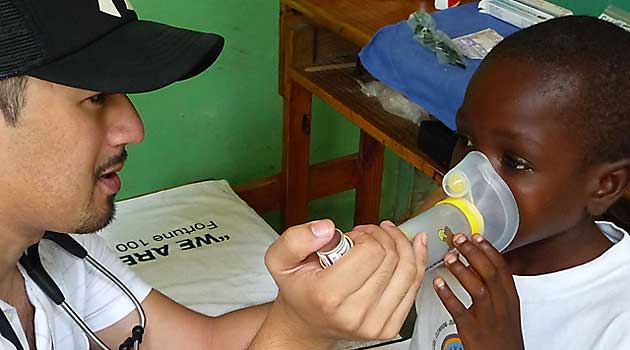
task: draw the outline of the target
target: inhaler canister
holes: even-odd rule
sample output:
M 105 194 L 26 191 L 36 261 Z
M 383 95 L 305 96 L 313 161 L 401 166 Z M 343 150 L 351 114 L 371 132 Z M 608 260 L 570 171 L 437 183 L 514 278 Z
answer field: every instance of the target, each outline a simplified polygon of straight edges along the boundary
M 322 248 L 322 250 L 317 252 L 321 266 L 325 269 L 331 266 L 336 262 L 353 247 L 354 244 L 352 240 L 339 229 L 335 229 L 335 234 L 332 239 L 330 244 L 334 246 L 332 249 L 327 249 L 327 247 Z

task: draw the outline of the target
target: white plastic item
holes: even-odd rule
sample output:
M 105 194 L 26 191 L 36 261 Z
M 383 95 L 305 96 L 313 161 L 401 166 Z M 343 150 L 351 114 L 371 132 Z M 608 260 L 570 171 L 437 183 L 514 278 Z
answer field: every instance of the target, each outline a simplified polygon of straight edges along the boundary
M 520 28 L 525 28 L 550 19 L 563 16 L 572 15 L 571 11 L 543 0 L 481 0 L 478 5 L 480 13 L 488 14 L 513 25 Z
M 442 186 L 448 198 L 435 204 L 432 208 L 398 226 L 410 239 L 418 233 L 425 231 L 428 235 L 428 254 L 427 269 L 441 264 L 446 253 L 453 249 L 452 242 L 452 234 L 463 233 L 470 237 L 473 234 L 481 234 L 500 251 L 508 247 L 515 235 L 519 224 L 519 215 L 517 205 L 513 195 L 505 182 L 495 171 L 487 157 L 482 152 L 472 151 L 459 163 L 445 175 Z
M 616 25 L 624 29 L 625 30 L 630 32 L 630 13 L 612 5 L 611 5 L 606 8 L 606 10 L 597 18 L 607 21 Z
M 434 5 L 437 10 L 442 10 L 459 5 L 460 4 L 460 0 L 434 0 Z

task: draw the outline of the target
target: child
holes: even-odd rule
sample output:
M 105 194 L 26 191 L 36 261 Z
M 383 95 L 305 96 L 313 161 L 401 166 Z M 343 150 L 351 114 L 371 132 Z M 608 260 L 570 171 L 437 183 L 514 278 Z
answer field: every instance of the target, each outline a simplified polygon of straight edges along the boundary
M 522 30 L 507 38 L 490 53 L 472 79 L 457 117 L 457 129 L 461 137 L 454 159 L 459 159 L 471 149 L 485 153 L 514 193 L 520 212 L 520 228 L 510 247 L 501 255 L 478 234 L 469 239 L 460 234 L 454 237 L 456 247 L 469 263 L 467 268 L 453 253 L 445 256 L 445 266 L 428 272 L 417 303 L 418 317 L 412 350 L 473 350 L 630 349 L 630 238 L 625 231 L 608 222 L 595 222 L 594 217 L 600 215 L 620 197 L 630 182 L 630 34 L 612 24 L 592 18 L 575 16 L 556 19 Z

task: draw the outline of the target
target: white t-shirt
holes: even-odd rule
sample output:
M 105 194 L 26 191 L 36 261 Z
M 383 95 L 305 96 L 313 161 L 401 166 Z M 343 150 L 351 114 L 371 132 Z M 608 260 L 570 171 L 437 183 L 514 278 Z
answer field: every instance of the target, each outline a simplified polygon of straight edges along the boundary
M 42 263 L 46 270 L 59 287 L 65 296 L 66 301 L 94 332 L 104 329 L 120 320 L 136 309 L 130 300 L 117 286 L 86 262 L 80 260 L 48 240 L 42 240 L 39 249 Z M 26 282 L 27 295 L 35 309 L 34 326 L 36 346 L 37 350 L 72 350 L 89 349 L 88 338 L 66 313 L 46 296 L 20 266 L 20 270 Z M 149 293 L 151 288 L 141 280 L 108 249 L 102 238 L 95 234 L 72 236 L 84 246 L 88 253 L 121 280 L 141 302 Z M 15 308 L 0 299 L 0 306 L 25 350 L 29 348 Z M 3 337 L 0 337 L 0 350 L 15 350 L 14 345 Z
M 549 350 L 553 349 L 592 350 L 630 349 L 630 237 L 628 233 L 611 223 L 598 221 L 599 228 L 614 245 L 603 254 L 594 260 L 579 266 L 565 270 L 537 276 L 514 276 L 521 304 L 521 321 L 524 341 L 526 350 Z M 410 350 L 463 350 L 455 324 L 437 296 L 432 286 L 433 278 L 437 275 L 442 276 L 464 304 L 470 306 L 471 300 L 467 293 L 448 270 L 442 267 L 427 272 L 421 291 L 416 302 L 418 314 L 412 344 Z

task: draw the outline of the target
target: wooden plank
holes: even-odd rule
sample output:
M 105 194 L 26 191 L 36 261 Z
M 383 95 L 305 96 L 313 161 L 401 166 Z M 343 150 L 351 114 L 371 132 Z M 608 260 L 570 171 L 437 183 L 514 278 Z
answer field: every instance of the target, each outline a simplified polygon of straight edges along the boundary
M 304 17 L 283 6 L 281 15 L 282 53 L 283 60 L 280 69 L 280 89 L 284 98 L 283 119 L 283 151 L 281 184 L 282 188 L 283 220 L 285 226 L 291 226 L 305 221 L 307 216 L 309 181 L 310 132 L 312 97 L 311 93 L 298 84 L 294 84 L 288 77 L 288 69 L 295 64 L 312 64 L 314 57 L 314 50 L 315 32 L 313 27 L 306 24 Z
M 358 166 L 359 177 L 356 189 L 355 204 L 355 225 L 371 223 L 377 223 L 379 217 L 381 192 L 384 161 L 384 146 L 376 140 L 363 131 L 361 131 L 360 140 L 360 146 Z
M 312 94 L 299 84 L 291 83 L 285 91 L 284 101 L 285 105 L 284 110 L 283 161 L 283 175 L 284 201 L 283 222 L 285 227 L 291 226 L 305 222 L 307 217 L 308 194 L 309 184 L 309 166 Z
M 279 175 L 272 176 L 259 179 L 246 183 L 234 186 L 234 190 L 238 195 L 242 199 L 259 214 L 263 214 L 279 208 L 281 207 L 283 198 L 281 182 L 282 178 L 280 173 Z
M 286 52 L 285 48 L 287 39 L 286 37 L 288 32 L 287 27 L 287 22 L 286 18 L 290 9 L 286 5 L 280 4 L 279 29 L 279 45 L 278 78 L 278 84 L 279 94 L 284 97 L 285 73 L 285 58 Z
M 317 27 L 315 45 L 315 63 L 320 62 L 325 62 L 334 63 L 351 61 L 356 63 L 356 58 L 361 47 L 341 37 L 336 33 L 322 27 Z
M 383 27 L 407 19 L 411 13 L 419 9 L 429 12 L 435 11 L 434 0 L 281 0 L 281 4 L 298 11 L 320 26 L 327 28 L 344 38 L 361 47 L 365 46 L 376 32 Z M 462 3 L 469 3 L 477 0 L 463 0 Z
M 281 5 L 280 20 L 279 61 L 279 91 L 281 96 L 284 96 L 287 76 L 286 71 L 288 67 L 295 65 L 308 65 L 313 64 L 315 57 L 315 49 L 316 29 L 312 26 L 308 24 L 306 19 L 298 13 L 284 5 Z
M 291 78 L 327 103 L 372 137 L 424 173 L 435 180 L 440 182 L 445 170 L 417 148 L 419 128 L 416 124 L 387 112 L 382 108 L 377 100 L 366 96 L 361 92 L 358 80 L 363 78 L 356 75 L 354 69 L 343 69 L 339 70 L 307 73 L 295 67 L 289 70 Z
M 309 199 L 317 199 L 355 188 L 357 185 L 359 176 L 358 171 L 359 154 L 353 154 L 313 165 L 310 168 L 309 175 Z
M 337 193 L 353 189 L 357 184 L 357 171 L 358 155 L 354 154 L 310 166 L 309 175 L 310 177 L 309 182 L 308 199 L 310 200 L 322 198 Z M 234 187 L 235 192 L 251 207 L 258 213 L 261 214 L 276 210 L 281 208 L 284 196 L 282 192 L 282 174 L 255 180 L 250 182 L 238 185 Z
M 421 8 L 430 11 L 434 10 L 433 4 L 434 0 L 281 0 L 281 3 L 300 12 L 319 25 L 327 28 L 359 46 L 365 46 L 376 31 L 385 26 L 407 18 L 413 12 Z

